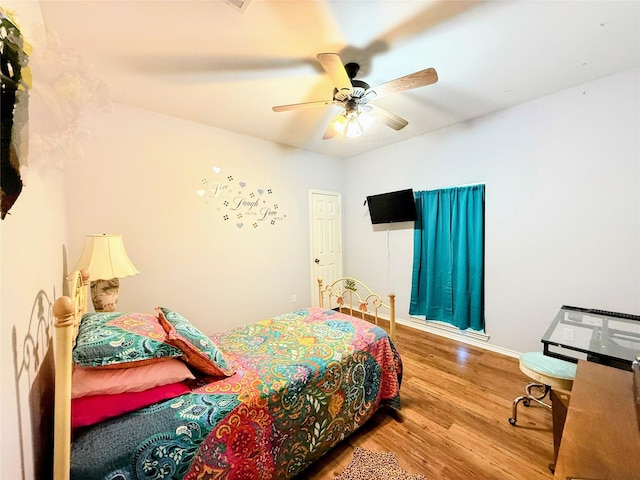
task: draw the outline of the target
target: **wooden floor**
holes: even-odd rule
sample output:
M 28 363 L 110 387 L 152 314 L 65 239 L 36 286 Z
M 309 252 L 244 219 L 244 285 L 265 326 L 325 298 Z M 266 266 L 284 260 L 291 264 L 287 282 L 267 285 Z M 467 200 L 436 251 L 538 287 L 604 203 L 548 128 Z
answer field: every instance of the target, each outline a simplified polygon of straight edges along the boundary
M 402 408 L 400 413 L 382 409 L 364 426 L 337 446 L 295 479 L 317 480 L 332 479 L 341 472 L 351 460 L 354 446 L 380 452 L 395 452 L 404 471 L 424 474 L 428 480 L 495 479 L 552 480 L 548 465 L 553 459 L 553 441 L 551 411 L 539 406 L 519 407 L 517 427 L 508 423 L 514 398 L 522 394 L 529 378 L 520 372 L 517 359 L 403 326 L 398 326 L 396 345 L 402 357 L 404 370 L 401 391 Z

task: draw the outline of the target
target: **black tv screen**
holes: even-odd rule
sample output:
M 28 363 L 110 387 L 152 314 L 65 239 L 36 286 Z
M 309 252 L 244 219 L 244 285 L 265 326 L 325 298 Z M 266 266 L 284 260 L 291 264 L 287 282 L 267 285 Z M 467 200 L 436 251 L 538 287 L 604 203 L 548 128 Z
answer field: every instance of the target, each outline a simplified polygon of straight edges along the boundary
M 397 222 L 416 221 L 416 211 L 414 194 L 412 189 L 406 189 L 377 195 L 367 196 L 367 202 L 370 214 L 372 224 L 393 223 Z

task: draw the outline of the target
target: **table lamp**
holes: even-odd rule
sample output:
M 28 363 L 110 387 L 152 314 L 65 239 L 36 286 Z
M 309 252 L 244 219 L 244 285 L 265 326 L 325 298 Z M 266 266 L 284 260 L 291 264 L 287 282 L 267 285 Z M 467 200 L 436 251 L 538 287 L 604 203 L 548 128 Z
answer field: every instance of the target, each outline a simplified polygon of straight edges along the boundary
M 116 310 L 117 301 L 119 290 L 119 278 L 136 275 L 140 272 L 129 259 L 125 250 L 121 234 L 87 234 L 85 238 L 83 250 L 80 258 L 73 270 L 88 270 L 93 305 L 96 312 L 111 312 Z

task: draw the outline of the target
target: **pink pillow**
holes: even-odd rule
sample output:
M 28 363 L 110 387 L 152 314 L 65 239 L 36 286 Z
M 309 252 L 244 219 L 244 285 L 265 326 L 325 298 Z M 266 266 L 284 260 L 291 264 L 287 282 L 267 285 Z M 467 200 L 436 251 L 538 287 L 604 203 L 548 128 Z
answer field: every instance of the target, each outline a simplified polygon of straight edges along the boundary
M 195 379 L 194 375 L 183 361 L 176 359 L 169 359 L 164 361 L 125 369 L 100 369 L 76 366 L 73 372 L 72 381 L 72 398 L 77 398 L 92 395 L 117 394 L 127 392 L 140 392 L 154 387 L 178 382 L 188 379 Z
M 146 391 L 121 393 L 114 395 L 95 395 L 72 399 L 71 404 L 72 429 L 95 424 L 109 418 L 125 414 L 167 399 L 173 398 L 191 391 L 186 383 L 179 382 L 171 384 L 155 387 Z

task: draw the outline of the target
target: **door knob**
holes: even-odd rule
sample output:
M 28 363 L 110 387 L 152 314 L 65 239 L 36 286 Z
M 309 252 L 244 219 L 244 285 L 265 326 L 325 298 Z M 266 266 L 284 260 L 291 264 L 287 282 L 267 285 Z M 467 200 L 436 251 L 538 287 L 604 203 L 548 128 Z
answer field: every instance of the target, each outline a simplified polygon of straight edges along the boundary
M 320 262 L 320 260 L 316 258 L 315 260 L 314 260 L 316 264 L 319 264 Z

